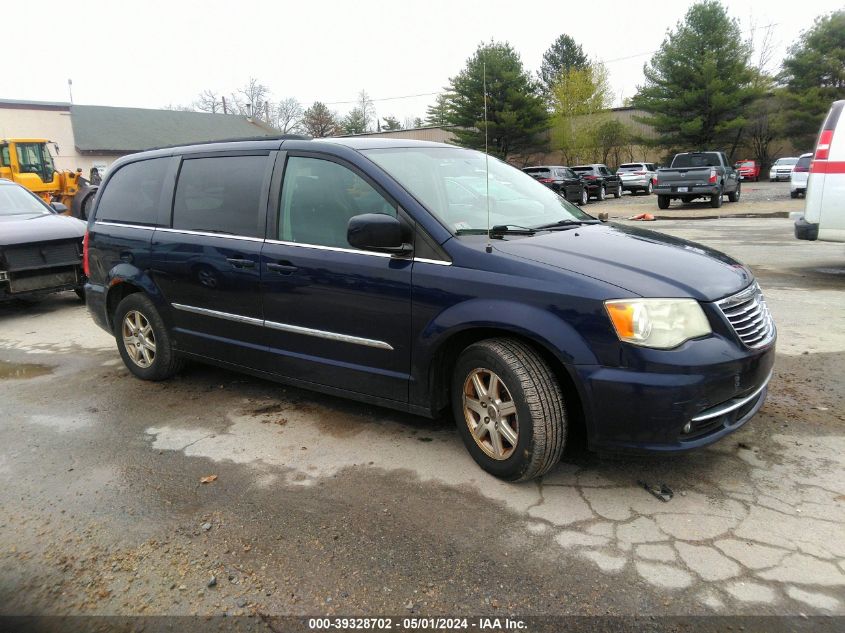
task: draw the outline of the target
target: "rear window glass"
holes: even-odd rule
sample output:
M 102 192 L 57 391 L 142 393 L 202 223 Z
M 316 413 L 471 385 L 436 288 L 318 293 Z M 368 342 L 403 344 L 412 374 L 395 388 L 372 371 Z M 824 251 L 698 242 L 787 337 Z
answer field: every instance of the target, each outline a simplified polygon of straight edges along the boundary
M 589 166 L 577 166 L 571 168 L 574 172 L 579 173 L 592 173 L 593 171 L 593 167 Z
M 547 174 L 551 173 L 551 169 L 547 168 L 526 168 L 522 170 L 528 174 L 534 175 L 543 174 Z
M 645 166 L 642 164 L 623 164 L 619 166 L 618 171 L 630 171 L 645 170 Z
M 267 156 L 236 156 L 187 159 L 182 164 L 174 198 L 173 225 L 175 229 L 215 232 L 253 237 L 264 236 L 263 226 L 259 226 L 259 201 L 268 160 Z
M 701 153 L 699 154 L 680 154 L 675 156 L 672 162 L 672 168 L 697 167 L 703 167 L 720 166 L 721 162 L 717 153 Z
M 95 214 L 97 220 L 122 222 L 145 225 L 157 224 L 159 207 L 163 183 L 170 157 L 136 162 L 125 165 L 115 172 L 107 182 L 101 194 Z
M 812 155 L 807 155 L 809 156 L 804 156 L 798 159 L 796 166 L 797 167 L 809 168 L 813 157 Z

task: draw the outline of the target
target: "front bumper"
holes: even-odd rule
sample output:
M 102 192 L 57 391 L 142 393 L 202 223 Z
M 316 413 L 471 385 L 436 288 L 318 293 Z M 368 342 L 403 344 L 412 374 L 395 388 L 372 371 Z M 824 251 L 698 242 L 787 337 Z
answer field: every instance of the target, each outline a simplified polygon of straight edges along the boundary
M 680 364 L 670 371 L 641 371 L 636 369 L 589 366 L 578 366 L 577 371 L 585 392 L 589 443 L 593 450 L 616 452 L 679 453 L 706 446 L 737 430 L 752 418 L 764 403 L 775 358 L 775 340 L 761 350 L 745 350 L 730 360 L 711 364 L 687 366 Z M 712 340 L 690 341 L 675 351 L 694 358 L 693 345 L 708 350 L 702 357 L 719 358 L 712 353 L 731 345 L 737 350 L 736 345 L 714 336 Z
M 806 221 L 803 215 L 794 222 L 794 230 L 795 238 L 800 240 L 815 241 L 818 239 L 819 228 L 819 224 L 810 223 Z
M 80 289 L 84 280 L 79 265 L 69 265 L 8 271 L 0 271 L 0 301 L 35 297 L 57 292 Z
M 770 172 L 769 179 L 778 181 L 789 180 L 791 176 L 791 171 L 786 171 L 784 172 Z

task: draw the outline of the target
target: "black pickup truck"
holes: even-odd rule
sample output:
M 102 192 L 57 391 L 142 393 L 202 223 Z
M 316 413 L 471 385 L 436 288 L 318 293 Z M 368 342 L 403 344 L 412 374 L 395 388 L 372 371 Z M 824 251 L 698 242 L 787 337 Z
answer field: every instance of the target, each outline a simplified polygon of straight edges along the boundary
M 731 203 L 740 199 L 741 185 L 737 170 L 733 168 L 723 152 L 705 151 L 703 152 L 687 152 L 676 154 L 669 168 L 661 168 L 657 170 L 657 183 L 654 189 L 660 209 L 667 209 L 674 198 L 686 203 L 698 198 L 709 198 L 711 208 L 721 208 L 723 196 L 727 195 Z

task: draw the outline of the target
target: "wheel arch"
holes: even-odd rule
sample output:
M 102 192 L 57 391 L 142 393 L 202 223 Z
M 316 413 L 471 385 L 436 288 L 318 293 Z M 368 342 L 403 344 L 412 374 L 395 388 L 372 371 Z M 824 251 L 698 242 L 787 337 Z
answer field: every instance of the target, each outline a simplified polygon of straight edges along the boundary
M 584 405 L 586 394 L 579 388 L 575 373 L 550 341 L 531 334 L 522 328 L 507 324 L 478 324 L 456 329 L 441 338 L 431 355 L 426 374 L 429 400 L 432 411 L 436 413 L 448 409 L 450 402 L 450 388 L 452 376 L 456 362 L 462 351 L 471 345 L 480 341 L 496 338 L 510 338 L 518 340 L 528 346 L 544 359 L 552 370 L 563 393 L 568 417 L 574 440 L 579 441 L 586 436 L 587 424 Z

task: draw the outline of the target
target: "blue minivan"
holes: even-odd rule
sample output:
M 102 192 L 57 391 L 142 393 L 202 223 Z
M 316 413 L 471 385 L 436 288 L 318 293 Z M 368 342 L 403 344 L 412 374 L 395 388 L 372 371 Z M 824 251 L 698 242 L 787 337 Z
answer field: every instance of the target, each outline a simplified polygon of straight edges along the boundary
M 114 335 L 125 365 L 138 378 L 162 381 L 178 371 L 184 359 L 192 359 L 315 390 L 435 418 L 450 408 L 468 450 L 482 469 L 515 482 L 543 475 L 560 460 L 568 436 L 581 427 L 592 450 L 678 452 L 708 445 L 745 424 L 763 404 L 774 361 L 776 331 L 760 289 L 748 268 L 716 250 L 654 232 L 599 222 L 521 171 L 482 153 L 444 144 L 403 140 L 288 138 L 224 142 L 149 151 L 121 158 L 109 171 L 91 211 L 84 249 L 87 307 L 96 322 Z

